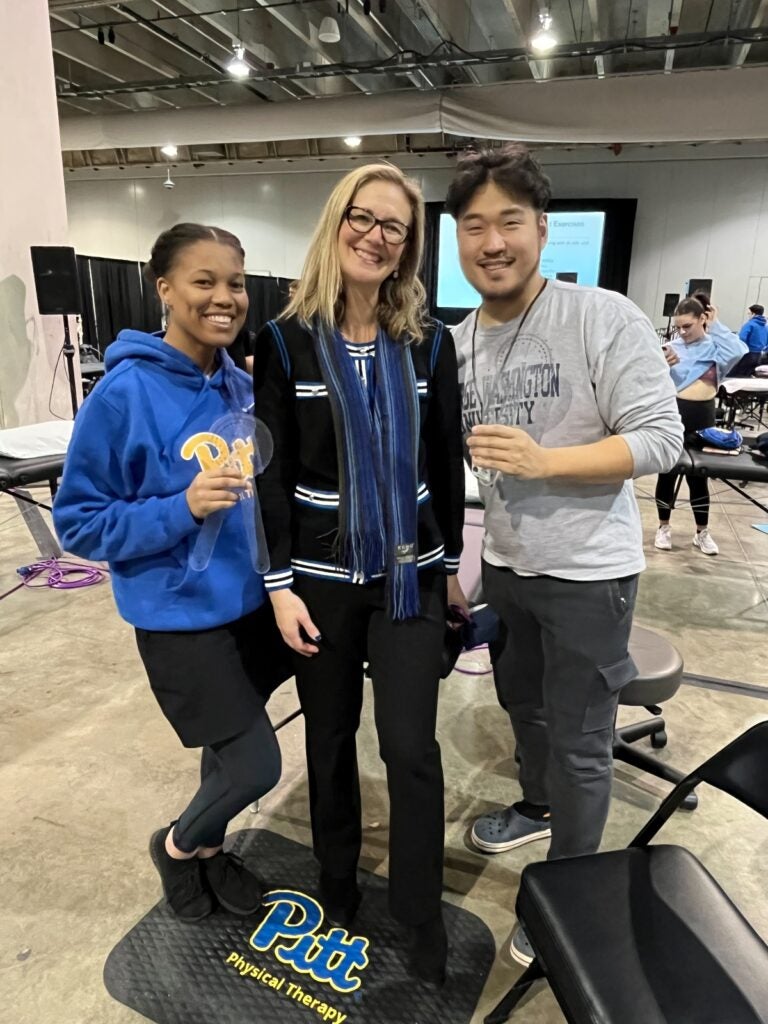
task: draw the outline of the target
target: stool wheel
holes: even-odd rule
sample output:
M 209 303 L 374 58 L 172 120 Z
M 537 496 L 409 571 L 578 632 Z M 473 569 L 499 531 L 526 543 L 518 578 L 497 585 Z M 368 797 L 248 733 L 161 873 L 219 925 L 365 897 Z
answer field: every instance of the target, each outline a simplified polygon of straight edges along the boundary
M 661 749 L 667 746 L 668 740 L 667 734 L 665 730 L 660 730 L 651 734 L 650 739 L 651 744 L 654 749 Z
M 686 798 L 682 801 L 680 806 L 682 810 L 692 811 L 696 809 L 698 805 L 698 797 L 696 793 L 692 792 L 687 795 Z

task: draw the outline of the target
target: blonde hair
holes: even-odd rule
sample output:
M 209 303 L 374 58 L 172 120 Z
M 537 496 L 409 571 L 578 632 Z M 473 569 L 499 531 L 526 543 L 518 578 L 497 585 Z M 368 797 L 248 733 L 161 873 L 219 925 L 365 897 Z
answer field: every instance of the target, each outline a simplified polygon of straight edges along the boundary
M 401 188 L 409 202 L 412 214 L 409 236 L 404 244 L 403 256 L 397 269 L 398 277 L 388 277 L 380 286 L 377 319 L 393 340 L 420 341 L 424 338 L 426 292 L 418 276 L 424 249 L 425 221 L 423 197 L 418 183 L 407 177 L 395 165 L 373 163 L 348 172 L 334 188 L 325 205 L 313 235 L 298 285 L 288 304 L 281 315 L 281 319 L 295 315 L 307 325 L 317 317 L 331 327 L 339 324 L 343 317 L 345 306 L 337 240 L 345 212 L 361 188 L 372 181 L 390 182 Z

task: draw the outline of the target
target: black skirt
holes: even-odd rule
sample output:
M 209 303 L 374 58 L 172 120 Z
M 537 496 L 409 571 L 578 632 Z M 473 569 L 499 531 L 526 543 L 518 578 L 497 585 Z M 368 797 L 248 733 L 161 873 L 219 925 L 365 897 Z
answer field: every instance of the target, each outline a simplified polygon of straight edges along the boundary
M 136 628 L 138 649 L 148 675 L 151 688 L 163 712 L 185 747 L 199 747 L 229 739 L 248 728 L 256 715 L 262 712 L 271 693 L 284 681 L 293 675 L 291 652 L 284 643 L 277 628 L 269 600 L 261 608 L 231 623 L 211 629 L 199 631 L 153 631 Z

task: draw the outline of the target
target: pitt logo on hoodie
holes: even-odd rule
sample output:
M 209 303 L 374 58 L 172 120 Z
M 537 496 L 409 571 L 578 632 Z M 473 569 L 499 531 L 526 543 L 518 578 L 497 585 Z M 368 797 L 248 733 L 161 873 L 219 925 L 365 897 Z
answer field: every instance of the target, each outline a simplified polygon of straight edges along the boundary
M 209 432 L 199 432 L 185 441 L 181 449 L 182 459 L 189 460 L 196 458 L 203 471 L 219 468 L 239 468 L 245 478 L 253 478 L 254 445 L 252 438 L 235 438 L 231 446 L 219 435 Z

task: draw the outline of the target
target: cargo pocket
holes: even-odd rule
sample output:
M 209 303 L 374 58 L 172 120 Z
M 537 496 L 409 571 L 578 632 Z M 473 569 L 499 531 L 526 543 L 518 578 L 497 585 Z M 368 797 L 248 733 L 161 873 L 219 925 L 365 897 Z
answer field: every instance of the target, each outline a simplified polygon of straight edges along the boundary
M 616 662 L 596 668 L 603 684 L 599 689 L 594 701 L 587 707 L 584 718 L 583 732 L 591 732 L 601 730 L 612 726 L 620 689 L 638 676 L 637 666 L 629 653 L 624 658 Z

